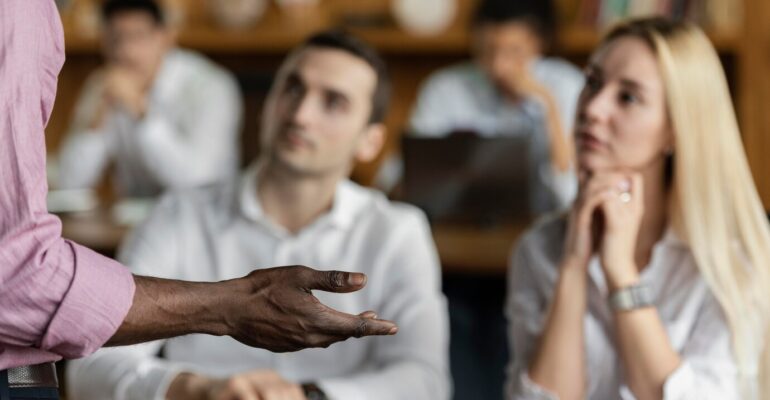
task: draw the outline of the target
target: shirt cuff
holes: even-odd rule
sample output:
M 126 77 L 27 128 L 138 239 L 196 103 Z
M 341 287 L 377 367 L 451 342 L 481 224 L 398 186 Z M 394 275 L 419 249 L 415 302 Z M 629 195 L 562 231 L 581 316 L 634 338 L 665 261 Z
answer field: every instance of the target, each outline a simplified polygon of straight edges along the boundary
M 578 181 L 575 169 L 572 167 L 565 171 L 560 171 L 549 162 L 548 165 L 543 166 L 540 170 L 540 179 L 547 184 L 551 191 L 557 204 L 559 210 L 566 210 L 571 206 L 578 192 Z
M 696 376 L 694 371 L 686 361 L 683 361 L 675 371 L 669 375 L 664 384 L 663 389 L 663 399 L 668 400 L 685 399 L 692 396 L 692 390 L 695 386 L 695 380 Z
M 361 390 L 360 386 L 348 380 L 331 378 L 333 379 L 325 379 L 317 381 L 317 385 L 327 396 L 329 400 L 351 400 L 366 399 L 371 397 Z
M 125 388 L 117 392 L 126 394 L 123 398 L 127 400 L 143 400 L 147 399 L 156 400 L 165 400 L 169 387 L 176 377 L 183 372 L 189 372 L 189 370 L 181 367 L 172 365 L 168 362 L 153 360 L 148 360 L 137 368 L 136 375 L 136 379 L 128 382 Z
M 71 242 L 67 242 L 71 247 L 74 258 L 74 272 L 70 286 L 57 311 L 53 317 L 41 342 L 41 348 L 59 354 L 67 358 L 78 358 L 92 353 L 104 344 L 117 330 L 125 318 L 132 304 L 135 288 L 133 277 L 128 269 L 115 261 L 100 255 L 91 250 Z
M 526 97 L 520 104 L 521 108 L 530 118 L 537 119 L 541 119 L 545 118 L 546 110 L 546 104 L 543 99 L 534 97 Z
M 521 372 L 518 376 L 517 382 L 513 389 L 511 399 L 516 400 L 559 400 L 558 396 L 535 383 L 529 377 L 527 372 Z

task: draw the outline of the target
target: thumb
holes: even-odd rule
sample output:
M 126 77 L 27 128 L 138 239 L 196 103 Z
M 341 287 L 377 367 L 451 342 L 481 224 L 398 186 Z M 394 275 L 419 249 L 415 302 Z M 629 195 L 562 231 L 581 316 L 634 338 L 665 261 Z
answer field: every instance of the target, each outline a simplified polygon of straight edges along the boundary
M 320 271 L 308 268 L 304 272 L 302 277 L 303 285 L 306 289 L 315 290 L 321 290 L 329 292 L 345 293 L 352 292 L 359 290 L 365 286 L 367 278 L 365 274 L 348 272 L 335 270 L 329 271 Z

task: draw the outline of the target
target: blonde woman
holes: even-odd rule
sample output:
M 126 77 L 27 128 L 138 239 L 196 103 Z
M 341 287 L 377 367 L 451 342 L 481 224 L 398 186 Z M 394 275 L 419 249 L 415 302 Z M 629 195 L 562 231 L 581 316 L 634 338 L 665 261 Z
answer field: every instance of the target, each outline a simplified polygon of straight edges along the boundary
M 760 354 L 764 349 L 770 261 L 770 232 L 745 158 L 727 84 L 717 55 L 704 33 L 692 25 L 656 19 L 630 21 L 610 32 L 590 59 L 586 84 L 579 100 L 576 133 L 580 194 L 568 215 L 541 222 L 521 240 L 512 258 L 507 310 L 513 357 L 507 374 L 509 399 L 747 399 L 759 397 L 760 367 L 768 359 Z

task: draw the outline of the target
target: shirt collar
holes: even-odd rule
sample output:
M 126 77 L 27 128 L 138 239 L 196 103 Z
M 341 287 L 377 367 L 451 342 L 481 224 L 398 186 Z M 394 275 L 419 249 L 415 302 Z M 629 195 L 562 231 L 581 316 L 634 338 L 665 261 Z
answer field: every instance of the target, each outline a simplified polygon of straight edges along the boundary
M 328 225 L 342 230 L 350 228 L 359 212 L 366 206 L 366 196 L 356 184 L 344 178 L 337 185 L 331 210 L 323 214 L 312 223 L 303 229 L 303 231 L 313 226 L 329 224 Z M 268 225 L 274 228 L 283 229 L 272 220 L 264 211 L 260 202 L 257 192 L 260 167 L 259 163 L 255 162 L 242 174 L 238 192 L 238 200 L 240 211 L 243 216 L 255 222 Z

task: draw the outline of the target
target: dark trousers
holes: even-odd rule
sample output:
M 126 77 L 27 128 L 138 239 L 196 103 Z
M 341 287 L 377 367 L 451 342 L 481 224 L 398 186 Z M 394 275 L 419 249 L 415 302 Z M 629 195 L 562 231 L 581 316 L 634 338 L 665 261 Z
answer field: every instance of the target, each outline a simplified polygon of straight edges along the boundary
M 503 313 L 503 305 L 505 300 L 506 280 L 504 276 L 488 276 L 444 274 L 443 289 L 449 304 L 451 337 L 450 346 L 450 366 L 454 382 L 454 400 L 502 399 L 505 379 L 505 368 L 509 357 L 506 333 L 507 326 Z
M 39 387 L 10 387 L 8 380 L 8 374 L 6 370 L 0 371 L 0 400 L 58 400 L 59 398 L 57 388 Z

